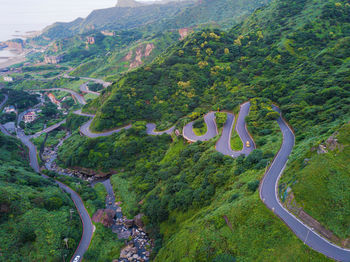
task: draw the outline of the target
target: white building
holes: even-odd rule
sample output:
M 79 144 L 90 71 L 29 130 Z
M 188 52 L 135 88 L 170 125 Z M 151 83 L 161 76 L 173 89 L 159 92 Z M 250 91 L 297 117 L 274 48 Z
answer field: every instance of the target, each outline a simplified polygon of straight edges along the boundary
M 13 112 L 16 113 L 15 107 L 13 106 L 8 106 L 6 107 L 5 107 L 4 111 L 5 113 L 9 113 Z
M 3 78 L 5 82 L 13 82 L 13 78 L 9 76 L 4 76 Z
M 24 115 L 24 122 L 27 123 L 33 122 L 36 118 L 37 115 L 36 114 L 33 110 L 32 112 L 28 112 L 28 113 Z

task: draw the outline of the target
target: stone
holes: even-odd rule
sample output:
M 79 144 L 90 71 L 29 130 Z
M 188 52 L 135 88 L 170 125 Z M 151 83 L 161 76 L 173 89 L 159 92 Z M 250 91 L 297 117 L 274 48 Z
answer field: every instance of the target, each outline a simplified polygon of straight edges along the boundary
M 134 224 L 134 220 L 132 219 L 126 219 L 124 223 L 127 228 L 131 228 Z
M 115 211 L 111 209 L 100 209 L 96 211 L 92 218 L 92 220 L 96 223 L 101 223 L 106 227 L 111 227 L 114 223 L 114 221 Z
M 139 214 L 134 217 L 134 221 L 135 225 L 139 228 L 143 228 L 144 226 L 144 222 L 143 224 L 142 217 L 145 215 L 143 214 Z
M 329 152 L 327 151 L 326 146 L 325 146 L 321 144 L 321 146 L 320 144 L 317 150 L 318 155 L 319 154 L 324 154 Z

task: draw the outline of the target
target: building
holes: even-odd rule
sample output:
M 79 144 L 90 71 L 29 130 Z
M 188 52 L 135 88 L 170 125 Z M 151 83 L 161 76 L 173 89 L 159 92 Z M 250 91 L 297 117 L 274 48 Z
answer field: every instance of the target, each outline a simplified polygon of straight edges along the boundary
M 24 115 L 24 122 L 27 123 L 33 122 L 36 118 L 37 116 L 35 112 L 33 111 L 29 112 Z
M 115 36 L 115 32 L 111 31 L 110 31 L 104 30 L 106 31 L 101 31 L 101 34 L 105 36 Z
M 95 38 L 91 36 L 87 36 L 86 38 L 87 40 L 87 44 L 91 44 L 89 45 L 95 44 Z
M 63 57 L 61 56 L 45 56 L 44 61 L 47 64 L 57 64 L 61 62 Z
M 5 82 L 13 82 L 13 78 L 9 76 L 4 76 L 3 78 Z
M 6 108 L 5 106 L 4 112 L 7 113 L 12 113 L 12 112 L 16 113 L 15 107 L 13 106 L 7 106 Z

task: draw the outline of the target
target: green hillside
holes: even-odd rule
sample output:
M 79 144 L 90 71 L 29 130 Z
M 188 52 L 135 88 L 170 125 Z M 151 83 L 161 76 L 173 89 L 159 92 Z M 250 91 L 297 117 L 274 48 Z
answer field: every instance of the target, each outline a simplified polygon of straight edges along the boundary
M 328 126 L 343 122 L 349 109 L 348 64 L 350 38 L 347 33 L 349 29 L 349 8 L 345 2 L 338 7 L 335 3 L 302 1 L 290 3 L 283 1 L 277 1 L 267 8 L 258 11 L 242 24 L 236 26 L 228 33 L 217 30 L 200 32 L 176 45 L 152 64 L 128 74 L 115 84 L 111 95 L 104 101 L 93 124 L 95 130 L 101 130 L 125 124 L 129 120 L 145 119 L 169 126 L 185 115 L 195 110 L 220 109 L 232 109 L 241 102 L 253 97 L 266 97 L 280 105 L 287 119 L 295 128 L 298 140 L 328 131 Z M 313 20 L 306 19 L 314 9 L 320 10 Z M 328 124 L 320 128 L 321 123 Z
M 162 20 L 173 16 L 185 8 L 194 4 L 192 1 L 185 1 L 181 2 L 172 2 L 165 4 L 159 4 L 145 5 L 137 7 L 116 7 L 97 10 L 94 11 L 84 19 L 78 19 L 69 23 L 56 23 L 46 28 L 41 36 L 52 39 L 51 40 L 75 36 L 73 35 L 99 30 L 125 30 L 138 28 L 153 22 Z
M 69 196 L 63 193 L 53 181 L 45 179 L 32 171 L 27 162 L 25 148 L 16 140 L 0 134 L 0 204 L 1 208 L 0 219 L 0 247 L 1 261 L 61 261 L 63 256 L 68 260 L 73 254 L 80 240 L 81 234 L 81 224 L 79 216 L 76 212 L 70 213 L 71 209 L 75 211 L 75 207 Z M 64 239 L 68 240 L 66 245 Z
M 247 120 L 259 149 L 245 159 L 232 160 L 213 151 L 214 141 L 187 145 L 179 138 L 169 145 L 165 155 L 162 147 L 152 152 L 161 158 L 152 156 L 139 158 L 130 163 L 122 154 L 117 156 L 130 164 L 118 164 L 119 174 L 112 178 L 115 188 L 122 199 L 126 199 L 125 208 L 132 214 L 138 210 L 145 212 L 148 229 L 157 240 L 155 261 L 178 261 L 185 257 L 190 261 L 249 261 L 271 261 L 271 256 L 281 261 L 321 261 L 326 259 L 303 245 L 278 218 L 265 208 L 258 196 L 256 189 L 267 162 L 272 158 L 279 148 L 280 134 L 269 117 L 268 105 L 273 102 L 280 106 L 285 117 L 294 129 L 296 136 L 296 145 L 280 188 L 281 196 L 284 200 L 286 189 L 291 188 L 297 202 L 310 214 L 341 240 L 350 237 L 348 229 L 349 208 L 347 199 L 348 167 L 345 163 L 348 158 L 348 127 L 350 104 L 349 60 L 350 56 L 350 4 L 346 1 L 276 0 L 266 7 L 258 10 L 240 24 L 225 32 L 217 29 L 201 31 L 174 45 L 150 64 L 122 76 L 103 96 L 86 106 L 84 110 L 94 112 L 98 109 L 97 116 L 93 122 L 93 128 L 98 131 L 124 125 L 133 121 L 144 120 L 157 123 L 160 130 L 176 123 L 180 128 L 193 112 L 201 114 L 210 110 L 237 110 L 237 106 L 248 99 L 257 98 L 257 103 Z M 116 151 L 110 151 L 96 140 L 84 139 L 85 147 L 90 148 L 89 158 L 83 155 L 74 159 L 74 164 L 88 165 L 92 168 L 100 168 L 111 152 L 130 152 L 132 143 L 125 143 L 129 138 L 118 135 L 110 138 L 109 143 L 117 145 Z M 335 150 L 319 155 L 313 149 L 337 131 L 338 146 Z M 128 192 L 133 192 L 132 198 L 117 186 L 121 183 L 128 186 Z M 324 165 L 323 171 L 316 176 L 314 169 Z M 330 180 L 336 174 L 338 179 Z M 320 205 L 318 199 L 324 199 Z

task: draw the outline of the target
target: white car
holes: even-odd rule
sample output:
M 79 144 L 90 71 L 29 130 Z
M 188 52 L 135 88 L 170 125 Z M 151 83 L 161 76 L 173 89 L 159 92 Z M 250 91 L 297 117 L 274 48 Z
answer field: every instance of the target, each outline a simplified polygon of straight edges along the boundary
M 73 261 L 74 262 L 79 262 L 80 260 L 80 256 L 79 255 L 75 257 Z

